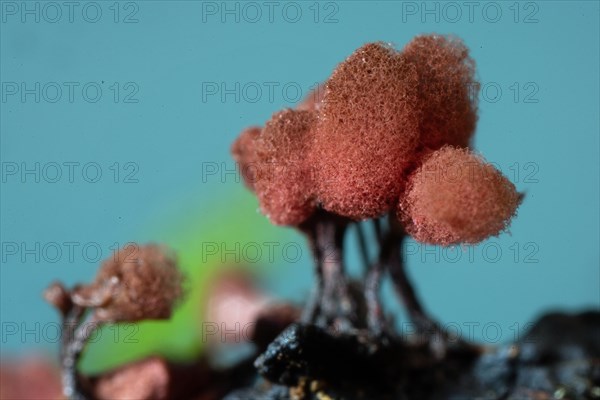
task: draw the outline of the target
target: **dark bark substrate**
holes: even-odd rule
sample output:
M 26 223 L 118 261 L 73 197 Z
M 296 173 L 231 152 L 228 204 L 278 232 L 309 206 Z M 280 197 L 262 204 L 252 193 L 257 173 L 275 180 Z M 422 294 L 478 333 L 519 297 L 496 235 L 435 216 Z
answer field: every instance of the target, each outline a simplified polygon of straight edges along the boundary
M 447 343 L 444 357 L 435 354 L 427 343 L 411 344 L 391 336 L 385 336 L 375 339 L 360 332 L 331 333 L 312 325 L 293 324 L 280 334 L 254 363 L 261 377 L 252 387 L 234 391 L 225 397 L 226 400 L 366 399 L 370 400 L 439 399 L 463 400 L 470 399 L 508 399 L 512 400 L 537 399 L 600 399 L 600 311 L 589 311 L 574 315 L 556 313 L 544 315 L 517 343 L 490 348 L 474 346 L 463 342 Z

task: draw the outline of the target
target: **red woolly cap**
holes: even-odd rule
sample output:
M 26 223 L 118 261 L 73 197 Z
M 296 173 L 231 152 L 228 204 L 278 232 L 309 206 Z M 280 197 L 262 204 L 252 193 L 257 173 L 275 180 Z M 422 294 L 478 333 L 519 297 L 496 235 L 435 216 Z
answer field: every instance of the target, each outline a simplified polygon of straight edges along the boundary
M 495 168 L 476 155 L 465 149 L 446 146 L 428 156 L 420 168 L 411 175 L 406 193 L 401 202 L 399 216 L 405 223 L 407 232 L 420 242 L 445 245 L 460 243 L 477 243 L 491 236 L 497 235 L 507 228 L 510 220 L 515 214 L 521 198 L 514 185 Z
M 382 43 L 370 43 L 361 47 L 337 67 L 326 84 L 326 90 L 322 101 L 312 157 L 317 173 L 318 195 L 324 209 L 354 219 L 362 219 L 380 216 L 391 208 L 397 200 L 401 190 L 404 171 L 414 156 L 418 139 L 417 78 L 415 67 L 409 64 L 392 48 Z
M 316 116 L 314 112 L 288 109 L 277 113 L 268 121 L 262 133 L 258 138 L 255 145 L 257 167 L 257 178 L 254 185 L 259 201 L 262 212 L 276 225 L 296 225 L 302 222 L 312 214 L 315 208 L 314 189 L 310 165 L 307 161 L 307 156 L 312 139 L 313 128 L 316 122 Z
M 475 78 L 475 62 L 469 55 L 468 49 L 460 39 L 438 35 L 426 35 L 416 37 L 403 49 L 402 54 L 417 70 L 418 78 L 418 85 L 419 107 L 422 111 L 421 130 L 421 146 L 435 150 L 447 144 L 464 147 L 468 146 L 475 129 L 477 120 L 477 96 L 479 85 Z
M 242 176 L 244 182 L 250 190 L 254 190 L 254 183 L 257 178 L 257 169 L 254 145 L 261 132 L 261 127 L 251 127 L 244 130 L 231 146 L 231 152 L 234 159 L 237 162 L 239 171 Z

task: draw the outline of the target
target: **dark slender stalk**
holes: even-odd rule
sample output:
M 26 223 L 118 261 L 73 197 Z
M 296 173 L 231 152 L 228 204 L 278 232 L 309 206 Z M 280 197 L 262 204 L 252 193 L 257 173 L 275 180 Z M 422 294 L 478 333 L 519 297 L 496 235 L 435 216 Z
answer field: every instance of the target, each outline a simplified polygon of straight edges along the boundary
M 322 305 L 325 316 L 328 324 L 337 320 L 345 325 L 355 319 L 356 307 L 350 295 L 347 278 L 346 279 L 343 256 L 343 244 L 346 228 L 346 224 L 341 222 L 337 217 L 326 215 L 319 222 L 317 226 L 317 231 L 318 245 L 321 250 L 324 281 L 324 289 Z
M 386 261 L 393 284 L 408 313 L 411 320 L 420 333 L 429 334 L 439 333 L 438 324 L 431 318 L 422 305 L 407 274 L 405 269 L 402 250 L 406 235 L 402 229 L 397 226 L 392 226 L 389 233 L 389 247 Z
M 377 218 L 376 218 L 372 220 L 373 222 L 373 226 L 377 240 L 381 243 L 382 243 L 384 239 L 383 236 L 383 230 L 381 226 L 381 220 Z
M 380 219 L 373 219 L 373 225 L 375 234 L 380 246 L 378 258 L 370 267 L 365 280 L 364 292 L 367 308 L 367 320 L 369 329 L 374 335 L 379 336 L 383 333 L 386 328 L 386 324 L 382 309 L 380 295 L 380 286 L 383 272 L 388 262 L 390 254 L 394 245 L 394 238 L 391 231 L 384 235 L 381 225 Z
M 320 247 L 317 242 L 316 231 L 315 227 L 311 226 L 304 231 L 307 237 L 309 247 L 313 256 L 315 267 L 316 286 L 311 295 L 302 313 L 301 320 L 304 323 L 313 324 L 317 322 L 317 318 L 321 310 L 321 303 L 323 296 L 324 284 L 323 271 L 322 256 Z
M 421 327 L 425 328 L 425 325 L 429 318 L 426 314 L 409 279 L 405 269 L 404 263 L 402 259 L 402 247 L 404 239 L 404 235 L 396 235 L 398 241 L 391 247 L 388 261 L 388 265 L 391 277 L 397 292 L 400 296 L 411 318 L 418 328 Z
M 449 335 L 430 315 L 423 306 L 406 272 L 404 264 L 402 251 L 404 242 L 406 235 L 402 229 L 397 226 L 391 226 L 389 234 L 391 247 L 389 249 L 389 256 L 387 259 L 387 264 L 395 290 L 405 306 L 411 320 L 418 332 L 429 344 L 431 349 L 438 359 L 444 358 L 447 350 L 450 345 L 459 346 L 471 352 L 479 352 L 476 346 L 462 340 L 453 343 Z
M 347 225 L 344 223 L 341 225 L 337 219 L 332 225 L 334 231 L 333 235 L 333 260 L 335 264 L 335 269 L 336 273 L 334 275 L 336 292 L 333 297 L 338 296 L 341 302 L 342 321 L 350 326 L 355 326 L 358 322 L 357 305 L 350 292 L 349 280 L 345 270 L 344 251 L 344 241 Z
M 404 240 L 406 236 L 401 227 L 391 221 L 389 229 L 384 236 L 379 220 L 373 220 L 375 230 L 380 240 L 380 249 L 379 260 L 373 267 L 372 275 L 367 279 L 365 295 L 368 301 L 370 320 L 373 320 L 373 327 L 377 326 L 376 320 L 380 307 L 378 296 L 376 292 L 379 288 L 379 283 L 384 266 L 387 266 L 393 283 L 397 293 L 401 299 L 411 319 L 418 329 L 426 331 L 432 327 L 431 320 L 424 310 L 408 277 L 404 266 L 402 250 Z
M 380 284 L 384 266 L 380 260 L 379 260 L 372 265 L 367 273 L 364 292 L 367 308 L 367 321 L 370 331 L 376 336 L 380 336 L 384 331 L 386 327 L 381 304 L 380 295 Z
M 320 210 L 307 221 L 298 228 L 302 231 L 308 239 L 308 243 L 314 257 L 316 281 L 316 289 L 307 303 L 302 316 L 302 322 L 328 326 L 341 316 L 349 316 L 356 312 L 349 292 L 348 283 L 345 276 L 343 261 L 343 243 L 346 227 L 348 222 L 339 217 L 324 211 Z
M 373 222 L 373 228 L 379 247 L 379 254 L 377 259 L 370 267 L 365 280 L 364 294 L 367 305 L 367 321 L 370 331 L 376 336 L 380 336 L 387 328 L 382 306 L 381 305 L 380 289 L 382 276 L 394 246 L 394 239 L 391 230 L 384 233 L 380 219 L 376 218 L 372 220 Z
M 320 209 L 309 220 L 298 227 L 308 238 L 310 247 L 315 259 L 315 270 L 317 281 L 317 289 L 311 300 L 307 304 L 304 311 L 302 321 L 310 323 L 316 323 L 327 327 L 335 324 L 342 328 L 353 325 L 357 319 L 357 307 L 351 296 L 348 281 L 345 275 L 343 255 L 343 244 L 348 220 Z
M 91 398 L 84 387 L 80 376 L 77 370 L 77 365 L 83 350 L 90 336 L 97 328 L 97 324 L 94 313 L 89 313 L 83 320 L 81 320 L 86 311 L 84 308 L 75 305 L 67 315 L 63 323 L 63 337 L 61 351 L 61 359 L 62 375 L 63 393 L 69 400 L 86 400 Z

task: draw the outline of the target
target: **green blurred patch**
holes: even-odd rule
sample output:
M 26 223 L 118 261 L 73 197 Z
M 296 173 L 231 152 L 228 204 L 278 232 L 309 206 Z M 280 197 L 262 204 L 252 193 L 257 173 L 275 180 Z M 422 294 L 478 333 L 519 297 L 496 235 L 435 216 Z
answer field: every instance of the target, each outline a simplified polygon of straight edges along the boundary
M 177 226 L 176 233 L 168 234 L 163 242 L 177 251 L 180 266 L 187 278 L 187 298 L 177 309 L 172 319 L 168 321 L 151 321 L 134 324 L 124 324 L 105 326 L 96 336 L 87 348 L 81 363 L 81 368 L 84 373 L 97 373 L 152 354 L 161 354 L 171 359 L 182 360 L 194 358 L 203 350 L 200 329 L 205 306 L 204 289 L 218 270 L 231 265 L 223 264 L 221 254 L 209 255 L 202 255 L 202 243 L 208 242 L 222 244 L 224 248 L 231 249 L 238 243 L 259 242 L 279 240 L 288 236 L 290 231 L 272 226 L 265 217 L 256 211 L 256 198 L 240 186 L 224 197 L 228 199 L 212 206 L 210 216 L 200 213 L 196 216 L 187 215 Z M 249 266 L 240 265 L 241 269 L 251 267 L 253 272 L 263 272 L 271 266 L 254 264 Z M 235 261 L 226 257 L 226 261 Z

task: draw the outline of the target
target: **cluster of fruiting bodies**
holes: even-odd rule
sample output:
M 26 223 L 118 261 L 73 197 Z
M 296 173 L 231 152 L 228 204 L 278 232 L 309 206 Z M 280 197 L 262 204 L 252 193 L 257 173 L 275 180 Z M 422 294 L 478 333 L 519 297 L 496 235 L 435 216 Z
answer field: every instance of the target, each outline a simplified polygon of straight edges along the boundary
M 342 244 L 344 228 L 354 223 L 370 219 L 376 222 L 381 251 L 378 259 L 372 264 L 364 286 L 370 321 L 377 321 L 381 313 L 377 297 L 381 272 L 387 267 L 411 314 L 421 322 L 427 320 L 405 275 L 397 249 L 406 234 L 421 242 L 446 246 L 456 244 L 474 244 L 505 231 L 522 199 L 514 185 L 494 167 L 473 151 L 470 145 L 477 123 L 477 93 L 479 86 L 475 76 L 475 64 L 463 42 L 457 38 L 438 35 L 424 35 L 415 38 L 400 51 L 385 43 L 370 43 L 361 47 L 336 67 L 329 79 L 296 108 L 279 111 L 263 126 L 245 129 L 232 146 L 232 152 L 247 185 L 257 196 L 262 213 L 274 224 L 293 226 L 307 233 L 316 256 L 320 290 L 316 303 L 326 315 L 352 314 L 352 299 L 344 280 Z M 322 259 L 324 250 L 333 248 L 339 259 L 332 263 Z M 308 320 L 314 322 L 319 314 L 312 304 Z M 389 229 L 385 233 L 378 224 L 383 216 Z M 382 324 L 373 322 L 374 329 Z

